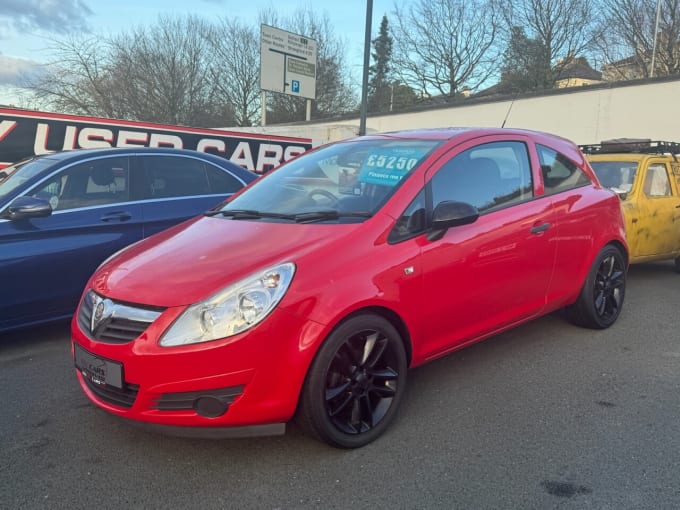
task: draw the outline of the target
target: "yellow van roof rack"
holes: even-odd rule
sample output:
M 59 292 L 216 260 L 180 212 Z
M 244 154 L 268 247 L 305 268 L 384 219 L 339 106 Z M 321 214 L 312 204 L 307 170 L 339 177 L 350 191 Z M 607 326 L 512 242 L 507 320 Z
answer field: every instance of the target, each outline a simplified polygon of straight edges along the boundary
M 619 139 L 605 140 L 598 144 L 578 145 L 582 152 L 586 154 L 627 153 L 671 154 L 674 155 L 680 153 L 680 143 L 676 142 L 662 141 L 655 141 L 648 139 L 621 138 Z

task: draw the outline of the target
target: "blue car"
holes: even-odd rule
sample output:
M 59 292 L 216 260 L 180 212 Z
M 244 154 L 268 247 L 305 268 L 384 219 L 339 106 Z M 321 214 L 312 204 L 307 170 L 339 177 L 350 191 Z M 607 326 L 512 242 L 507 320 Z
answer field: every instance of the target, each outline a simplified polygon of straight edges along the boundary
M 119 148 L 67 151 L 34 158 L 4 169 L 0 178 L 0 332 L 71 317 L 88 278 L 106 258 L 126 246 L 210 209 L 257 178 L 255 174 L 223 158 L 200 152 L 165 148 Z

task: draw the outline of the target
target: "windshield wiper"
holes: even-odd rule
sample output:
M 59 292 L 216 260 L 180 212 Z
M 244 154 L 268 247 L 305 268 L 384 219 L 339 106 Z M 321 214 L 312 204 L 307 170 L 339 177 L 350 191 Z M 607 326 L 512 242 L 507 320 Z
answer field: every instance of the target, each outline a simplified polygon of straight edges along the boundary
M 221 215 L 225 217 L 231 217 L 234 219 L 250 219 L 273 218 L 285 219 L 287 220 L 296 221 L 296 215 L 262 211 L 242 209 L 235 209 L 233 210 L 212 210 L 204 213 L 205 216 L 214 216 Z
M 329 220 L 339 219 L 343 217 L 351 217 L 368 218 L 372 217 L 372 214 L 368 212 L 357 212 L 349 211 L 345 212 L 336 210 L 323 210 L 321 211 L 314 211 L 302 213 L 294 215 L 294 220 L 298 223 L 306 223 Z
M 368 212 L 364 212 L 328 210 L 314 211 L 295 214 L 290 214 L 262 211 L 243 209 L 235 209 L 233 210 L 214 210 L 206 211 L 203 215 L 211 217 L 221 215 L 225 217 L 231 217 L 236 220 L 245 219 L 250 219 L 273 218 L 289 220 L 299 223 L 308 223 L 329 220 L 334 220 L 346 217 L 351 217 L 368 218 L 373 216 Z

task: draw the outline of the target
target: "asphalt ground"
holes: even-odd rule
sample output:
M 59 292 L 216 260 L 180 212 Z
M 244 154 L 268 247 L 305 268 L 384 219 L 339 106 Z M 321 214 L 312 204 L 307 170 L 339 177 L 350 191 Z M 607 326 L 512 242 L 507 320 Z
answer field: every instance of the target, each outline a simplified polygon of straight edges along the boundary
M 576 328 L 554 313 L 409 372 L 407 394 L 397 420 L 383 437 L 360 450 L 337 450 L 308 438 L 292 425 L 284 436 L 233 440 L 199 440 L 170 437 L 143 431 L 92 406 L 78 388 L 70 356 L 68 324 L 37 328 L 0 336 L 0 509 L 175 509 L 286 509 L 309 508 L 338 509 L 680 509 L 680 277 L 669 262 L 632 266 L 623 314 L 614 326 L 602 332 Z

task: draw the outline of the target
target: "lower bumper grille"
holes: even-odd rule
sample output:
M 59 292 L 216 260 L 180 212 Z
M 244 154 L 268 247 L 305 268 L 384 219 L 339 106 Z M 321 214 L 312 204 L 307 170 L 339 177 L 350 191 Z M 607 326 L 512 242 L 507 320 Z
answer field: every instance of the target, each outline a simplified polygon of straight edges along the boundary
M 131 408 L 135 401 L 139 390 L 139 385 L 137 385 L 126 383 L 122 389 L 109 386 L 101 386 L 93 383 L 84 376 L 83 380 L 88 388 L 101 400 L 110 404 L 125 408 Z
M 155 407 L 159 410 L 164 411 L 193 410 L 200 415 L 209 418 L 215 418 L 221 416 L 226 413 L 234 399 L 243 393 L 244 385 L 217 389 L 192 392 L 172 393 L 165 393 L 155 400 Z

